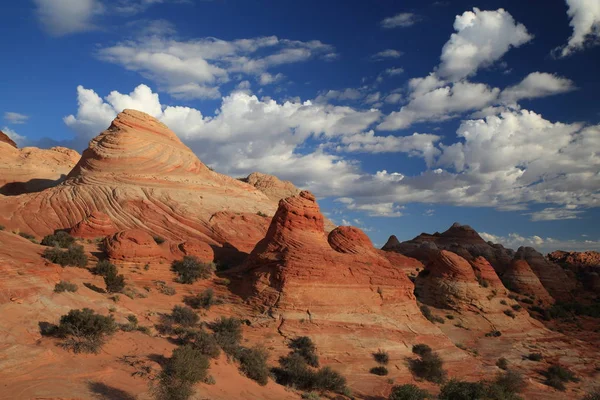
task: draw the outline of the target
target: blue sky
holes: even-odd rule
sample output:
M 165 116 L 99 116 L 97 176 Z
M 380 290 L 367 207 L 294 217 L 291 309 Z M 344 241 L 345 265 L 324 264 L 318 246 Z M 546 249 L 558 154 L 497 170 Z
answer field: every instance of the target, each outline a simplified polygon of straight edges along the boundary
M 598 68 L 600 64 L 600 3 L 596 0 L 551 0 L 543 4 L 519 1 L 305 1 L 301 2 L 138 0 L 35 0 L 3 3 L 0 45 L 5 58 L 0 68 L 0 128 L 23 145 L 64 145 L 81 151 L 123 108 L 136 108 L 158 117 L 175 131 L 207 165 L 233 176 L 243 176 L 255 170 L 271 173 L 316 193 L 326 214 L 338 224 L 352 224 L 364 228 L 378 246 L 391 234 L 407 240 L 422 232 L 442 231 L 455 221 L 472 225 L 486 238 L 512 246 L 531 245 L 543 251 L 558 249 L 600 249 L 600 124 Z

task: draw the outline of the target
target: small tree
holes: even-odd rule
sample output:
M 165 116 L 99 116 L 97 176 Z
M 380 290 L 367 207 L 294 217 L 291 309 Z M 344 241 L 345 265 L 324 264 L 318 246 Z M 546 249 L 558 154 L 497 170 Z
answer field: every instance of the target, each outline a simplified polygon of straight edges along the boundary
M 299 354 L 306 360 L 307 364 L 313 367 L 319 367 L 319 362 L 318 357 L 316 353 L 316 347 L 310 338 L 306 336 L 302 336 L 294 339 L 290 342 L 289 346 L 293 352 Z
M 211 275 L 215 268 L 213 264 L 204 263 L 194 256 L 186 256 L 181 260 L 172 262 L 171 270 L 177 274 L 178 276 L 177 280 L 179 283 L 190 284 L 200 279 L 208 279 Z
M 50 261 L 50 262 L 61 265 L 62 267 L 69 266 L 84 267 L 88 264 L 88 259 L 84 251 L 83 246 L 73 244 L 69 246 L 67 250 L 63 251 L 58 247 L 47 248 L 42 255 L 42 256 Z
M 242 348 L 238 351 L 237 356 L 241 365 L 240 369 L 247 377 L 257 382 L 263 386 L 268 383 L 269 369 L 267 364 L 268 354 L 264 348 L 258 347 L 252 348 Z
M 194 310 L 189 307 L 177 305 L 173 307 L 172 312 L 170 317 L 172 321 L 183 326 L 189 327 L 195 325 L 199 322 L 200 318 L 194 311 Z
M 93 268 L 91 272 L 96 275 L 105 276 L 112 274 L 118 274 L 118 270 L 116 266 L 108 261 L 109 260 L 102 260 L 97 263 L 95 268 Z
M 171 358 L 169 359 L 159 377 L 158 384 L 154 389 L 154 395 L 157 400 L 186 400 L 193 395 L 193 384 L 201 381 L 207 378 L 210 365 L 209 359 L 198 350 L 190 346 L 183 346 L 174 350 Z
M 383 365 L 387 365 L 389 362 L 389 354 L 386 352 L 382 350 L 379 350 L 375 353 L 373 353 L 373 356 L 376 362 Z
M 106 338 L 111 335 L 116 331 L 117 327 L 112 316 L 104 316 L 97 314 L 91 309 L 86 308 L 79 310 L 72 310 L 67 314 L 62 316 L 56 331 L 58 336 L 65 339 L 63 346 L 71 349 L 76 353 L 83 352 L 94 353 L 98 353 L 105 342 Z
M 186 296 L 184 299 L 184 303 L 189 306 L 195 309 L 203 308 L 208 310 L 213 305 L 218 303 L 218 299 L 215 297 L 214 292 L 212 288 L 209 288 L 200 293 L 194 296 Z
M 404 384 L 406 385 L 394 386 L 392 389 L 392 391 L 388 399 L 391 400 L 424 400 L 432 398 L 431 394 L 427 391 L 419 388 L 415 385 L 411 384 Z
M 75 243 L 75 239 L 69 234 L 65 231 L 58 231 L 51 235 L 47 235 L 42 239 L 41 244 L 45 246 L 67 248 Z
M 238 350 L 239 344 L 242 338 L 242 333 L 241 322 L 239 319 L 232 317 L 222 317 L 221 317 L 209 326 L 214 332 L 214 336 L 217 342 L 226 354 L 233 356 L 236 352 Z
M 412 373 L 418 377 L 422 378 L 435 383 L 440 383 L 444 381 L 446 377 L 446 372 L 443 368 L 443 361 L 438 354 L 421 348 L 420 352 L 422 353 L 420 359 L 409 359 L 409 367 Z M 414 347 L 413 348 L 413 352 L 415 352 Z
M 380 376 L 384 376 L 388 375 L 388 369 L 384 366 L 379 366 L 371 368 L 369 372 L 372 374 Z
M 112 293 L 117 293 L 122 292 L 125 287 L 125 279 L 124 275 L 120 274 L 121 275 L 113 274 L 108 275 L 104 276 L 104 280 L 106 287 L 107 292 Z
M 426 356 L 424 355 L 429 354 L 433 353 L 431 347 L 425 344 L 415 344 L 417 345 L 413 345 L 412 350 L 413 353 L 421 356 Z
M 219 345 L 213 335 L 203 330 L 194 330 L 186 333 L 183 338 L 184 341 L 200 351 L 205 355 L 211 358 L 217 358 L 220 354 L 220 350 Z
M 439 400 L 463 400 L 482 399 L 486 398 L 487 394 L 485 385 L 479 382 L 466 382 L 453 379 L 443 386 L 439 395 Z
M 66 281 L 61 281 L 55 285 L 54 291 L 55 293 L 70 292 L 75 292 L 78 290 L 78 286 L 76 284 Z

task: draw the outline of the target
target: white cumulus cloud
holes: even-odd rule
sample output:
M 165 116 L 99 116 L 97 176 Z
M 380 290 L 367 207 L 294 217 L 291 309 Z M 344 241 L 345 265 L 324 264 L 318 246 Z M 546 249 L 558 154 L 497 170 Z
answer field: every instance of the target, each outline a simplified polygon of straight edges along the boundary
M 592 45 L 600 43 L 600 2 L 597 0 L 566 0 L 568 7 L 567 13 L 570 18 L 570 24 L 573 29 L 573 34 L 569 39 L 567 45 L 560 49 L 560 55 L 564 57 L 582 49 L 587 45 Z

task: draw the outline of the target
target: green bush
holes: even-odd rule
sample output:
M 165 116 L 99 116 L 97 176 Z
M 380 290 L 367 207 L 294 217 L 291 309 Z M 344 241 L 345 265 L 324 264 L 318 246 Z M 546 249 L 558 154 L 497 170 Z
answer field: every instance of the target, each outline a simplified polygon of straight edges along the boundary
M 78 286 L 76 284 L 66 281 L 61 281 L 55 285 L 54 292 L 58 293 L 67 292 L 75 292 L 78 290 Z
M 327 390 L 342 393 L 346 390 L 346 379 L 341 375 L 327 366 L 318 370 L 311 369 L 303 356 L 297 353 L 292 352 L 287 356 L 279 358 L 280 366 L 271 370 L 277 382 L 282 385 L 289 386 L 302 390 Z
M 205 355 L 211 358 L 218 358 L 220 354 L 220 348 L 214 336 L 207 332 L 203 330 L 194 330 L 186 332 L 183 338 L 184 341 L 200 351 Z
M 106 287 L 106 291 L 110 293 L 117 293 L 122 292 L 125 287 L 125 279 L 124 275 L 110 274 L 105 276 L 104 275 L 104 280 Z
M 84 267 L 88 264 L 88 259 L 84 251 L 83 246 L 77 245 L 72 245 L 68 247 L 68 249 L 63 251 L 58 247 L 47 248 L 44 252 L 42 256 L 47 259 L 51 262 L 63 266 L 63 267 L 68 266 Z
M 425 344 L 417 344 L 412 346 L 412 353 L 422 356 L 433 353 L 431 347 Z
M 526 385 L 524 378 L 519 372 L 509 370 L 505 372 L 498 374 L 493 382 L 488 386 L 488 395 L 490 398 L 499 400 L 510 399 L 510 396 L 523 391 Z
M 75 239 L 71 235 L 64 231 L 58 231 L 51 235 L 47 235 L 42 239 L 41 244 L 45 246 L 58 247 L 63 248 L 67 248 L 75 243 Z
M 316 347 L 310 338 L 306 336 L 302 336 L 291 340 L 289 346 L 293 352 L 299 354 L 304 358 L 308 365 L 315 367 L 319 367 L 319 361 L 318 357 L 316 353 Z
M 543 359 L 543 355 L 540 353 L 530 353 L 527 357 L 529 360 L 534 361 L 540 361 Z
M 215 269 L 213 263 L 204 263 L 193 256 L 186 256 L 181 260 L 172 262 L 171 270 L 177 274 L 178 276 L 177 280 L 179 283 L 190 284 L 200 279 L 208 279 Z
M 240 362 L 240 368 L 243 374 L 263 386 L 268 383 L 269 372 L 269 368 L 267 364 L 268 354 L 266 350 L 260 347 L 255 347 L 253 348 L 242 348 L 238 351 L 236 356 Z
M 506 370 L 508 367 L 508 363 L 507 359 L 502 357 L 503 358 L 498 359 L 496 363 L 496 366 L 501 369 L 504 370 Z
M 387 400 L 424 400 L 432 398 L 431 394 L 427 391 L 416 386 L 412 384 L 403 384 L 405 385 L 394 386 L 390 395 Z
M 198 294 L 194 296 L 188 296 L 184 297 L 184 303 L 190 307 L 196 309 L 204 308 L 208 310 L 211 306 L 219 303 L 220 301 L 215 297 L 213 289 L 209 288 Z
M 386 351 L 380 350 L 376 351 L 378 352 L 373 353 L 373 356 L 376 362 L 383 365 L 387 365 L 389 362 L 389 355 Z
M 92 268 L 91 271 L 93 274 L 101 276 L 105 276 L 113 274 L 118 274 L 118 270 L 116 266 L 108 261 L 109 260 L 100 260 L 96 265 L 96 267 Z
M 193 385 L 198 382 L 203 381 L 208 377 L 208 370 L 210 366 L 210 360 L 198 350 L 190 346 L 183 346 L 174 350 L 172 356 L 166 364 L 158 379 L 158 384 L 153 391 L 154 397 L 158 400 L 187 400 L 194 394 Z
M 437 353 L 426 353 L 419 359 L 409 359 L 409 368 L 414 375 L 425 380 L 436 383 L 442 383 L 445 379 L 447 374 L 443 367 L 443 361 Z
M 97 314 L 91 309 L 85 308 L 80 310 L 72 310 L 67 314 L 62 316 L 56 331 L 57 335 L 65 340 L 63 346 L 72 350 L 76 353 L 84 352 L 91 353 L 98 353 L 105 342 L 106 338 L 114 333 L 117 327 L 112 316 L 104 316 Z
M 344 392 L 346 388 L 346 378 L 340 374 L 329 367 L 325 367 L 318 370 L 315 374 L 314 383 L 315 389 L 324 390 L 340 393 Z
M 241 322 L 239 319 L 232 317 L 227 318 L 222 316 L 209 326 L 214 331 L 214 337 L 225 353 L 231 356 L 235 355 L 236 351 L 238 350 L 239 344 L 242 338 L 242 331 Z
M 566 390 L 565 383 L 572 382 L 578 382 L 579 380 L 572 371 L 565 367 L 556 364 L 551 366 L 547 370 L 542 373 L 546 379 L 545 384 L 555 388 L 562 391 Z
M 174 323 L 184 326 L 189 327 L 196 325 L 200 319 L 198 315 L 194 311 L 194 310 L 189 307 L 177 305 L 173 307 L 170 318 Z
M 388 369 L 384 366 L 378 366 L 370 369 L 369 372 L 372 374 L 380 376 L 385 376 L 389 374 Z
M 485 399 L 487 395 L 485 385 L 479 382 L 466 382 L 453 379 L 442 386 L 439 396 L 439 400 L 472 400 Z

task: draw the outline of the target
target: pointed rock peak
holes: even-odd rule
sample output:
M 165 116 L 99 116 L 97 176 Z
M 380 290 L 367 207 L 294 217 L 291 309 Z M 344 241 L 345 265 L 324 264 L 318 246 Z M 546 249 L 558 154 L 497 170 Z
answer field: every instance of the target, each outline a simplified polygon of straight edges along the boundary
M 118 115 L 112 123 L 110 127 L 92 140 L 76 167 L 69 173 L 69 178 L 80 178 L 95 183 L 102 181 L 112 184 L 117 182 L 138 184 L 142 186 L 150 185 L 154 182 L 169 181 L 173 182 L 191 178 L 191 175 L 210 175 L 209 170 L 196 156 L 167 126 L 147 114 L 133 110 L 125 110 Z
M 473 228 L 468 225 L 463 225 L 457 222 L 455 222 L 447 231 L 443 232 L 440 236 L 445 238 L 449 238 L 464 239 L 471 241 L 475 241 L 485 243 L 485 242 L 480 236 Z
M 18 148 L 17 144 L 7 135 L 1 131 L 0 132 L 0 142 L 6 143 L 15 148 Z
M 382 250 L 392 250 L 398 246 L 400 245 L 400 243 L 398 239 L 395 235 L 391 235 L 388 239 L 384 246 L 383 245 Z
M 373 250 L 373 245 L 369 237 L 359 228 L 350 226 L 339 226 L 328 234 L 328 241 L 331 247 L 338 252 L 342 253 L 357 254 Z

